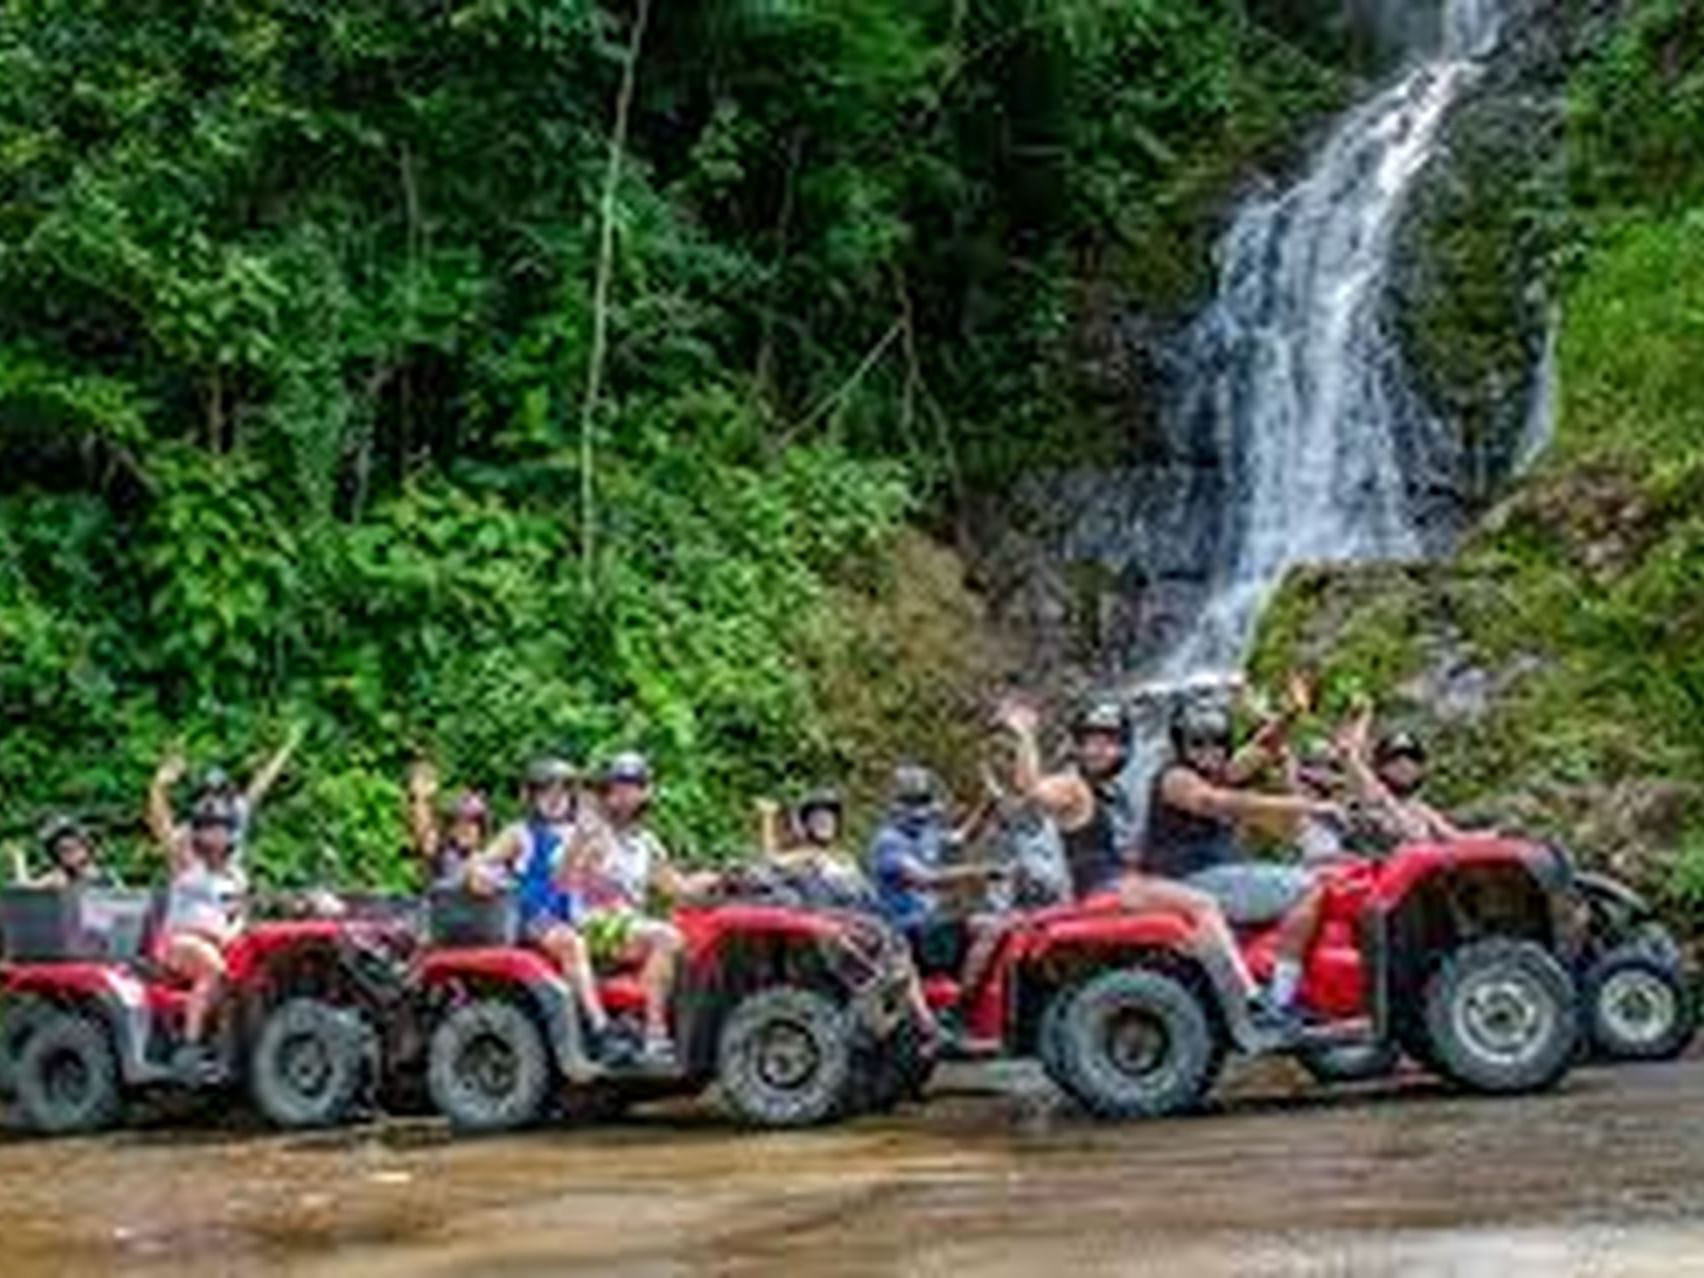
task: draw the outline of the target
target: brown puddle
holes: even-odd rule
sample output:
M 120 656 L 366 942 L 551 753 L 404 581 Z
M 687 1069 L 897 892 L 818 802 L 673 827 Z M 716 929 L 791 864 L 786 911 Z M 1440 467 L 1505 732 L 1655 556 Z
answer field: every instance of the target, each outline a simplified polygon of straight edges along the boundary
M 1704 1072 L 1687 1061 L 1671 1066 L 1578 1072 L 1557 1095 L 1499 1102 L 1451 1096 L 1421 1080 L 1361 1093 L 1300 1091 L 1280 1066 L 1245 1074 L 1220 1112 L 1188 1120 L 1101 1126 L 1055 1105 L 1045 1085 L 1021 1074 L 969 1073 L 947 1080 L 930 1107 L 817 1132 L 740 1134 L 694 1110 L 653 1112 L 614 1126 L 550 1130 L 502 1140 L 453 1140 L 435 1123 L 406 1123 L 293 1138 L 202 1124 L 72 1141 L 0 1142 L 0 1271 L 8 1278 L 72 1275 L 431 1275 L 446 1278 L 527 1278 L 582 1270 L 661 1275 L 1024 1274 L 1704 1274 Z

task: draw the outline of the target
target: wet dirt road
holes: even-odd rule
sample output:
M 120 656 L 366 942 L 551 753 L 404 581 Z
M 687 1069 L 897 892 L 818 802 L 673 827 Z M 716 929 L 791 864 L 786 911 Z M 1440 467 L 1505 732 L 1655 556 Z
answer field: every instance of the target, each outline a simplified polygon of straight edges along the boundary
M 402 1123 L 303 1139 L 202 1126 L 60 1142 L 0 1141 L 0 1273 L 10 1278 L 56 1275 L 426 1275 L 435 1278 L 518 1278 L 586 1272 L 676 1276 L 1215 1274 L 1411 1275 L 1704 1274 L 1704 1060 L 1664 1066 L 1577 1072 L 1557 1095 L 1513 1101 L 1465 1100 L 1419 1079 L 1359 1092 L 1298 1090 L 1286 1067 L 1269 1065 L 1240 1079 L 1217 1114 L 1188 1120 L 1104 1127 L 1060 1109 L 1043 1083 L 981 1071 L 946 1078 L 929 1108 L 821 1132 L 737 1134 L 695 1113 L 643 1114 L 616 1126 L 546 1131 L 505 1140 L 453 1141 L 434 1123 Z

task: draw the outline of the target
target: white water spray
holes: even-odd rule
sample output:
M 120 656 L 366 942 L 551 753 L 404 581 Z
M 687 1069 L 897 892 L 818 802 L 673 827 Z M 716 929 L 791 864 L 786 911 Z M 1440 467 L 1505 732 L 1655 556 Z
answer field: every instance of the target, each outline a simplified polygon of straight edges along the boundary
M 1297 563 L 1414 558 L 1421 553 L 1398 451 L 1398 428 L 1439 431 L 1408 382 L 1399 350 L 1384 321 L 1395 239 L 1407 195 L 1434 153 L 1443 121 L 1499 39 L 1496 0 L 1450 0 L 1444 11 L 1440 50 L 1342 118 L 1301 179 L 1285 190 L 1260 194 L 1243 205 L 1222 243 L 1219 295 L 1188 331 L 1182 355 L 1189 381 L 1175 405 L 1173 427 L 1194 438 L 1211 438 L 1228 480 L 1207 602 L 1198 619 L 1144 673 L 1170 681 L 1239 667 L 1262 608 L 1289 568 Z

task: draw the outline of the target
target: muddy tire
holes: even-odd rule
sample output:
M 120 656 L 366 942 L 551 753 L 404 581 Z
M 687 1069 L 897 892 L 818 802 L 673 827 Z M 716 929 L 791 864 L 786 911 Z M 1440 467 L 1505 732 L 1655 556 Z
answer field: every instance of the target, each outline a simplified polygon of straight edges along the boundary
M 1106 1118 L 1158 1117 L 1195 1109 L 1214 1084 L 1224 1057 L 1220 1040 L 1198 995 L 1182 981 L 1158 970 L 1128 969 L 1104 973 L 1087 981 L 1060 1009 L 1057 1030 L 1060 1061 L 1053 1080 L 1090 1112 Z
M 1594 1055 L 1615 1061 L 1658 1061 L 1672 1059 L 1684 1051 L 1698 1032 L 1698 1004 L 1681 970 L 1634 943 L 1609 951 L 1592 964 L 1583 978 L 1581 994 L 1584 1030 Z
M 347 1121 L 356 1110 L 378 1054 L 376 1034 L 360 1013 L 306 997 L 287 1000 L 269 1013 L 262 1024 L 249 1060 L 250 1090 L 257 1107 L 272 1124 L 287 1129 L 329 1127 Z
M 1526 1092 L 1548 1088 L 1560 1080 L 1570 1067 L 1578 1040 L 1578 1004 L 1573 982 L 1565 970 L 1543 946 L 1527 941 L 1494 939 L 1468 944 L 1449 955 L 1427 986 L 1424 1002 L 1424 1022 L 1432 1060 L 1441 1074 L 1465 1088 L 1488 1093 Z
M 15 1097 L 18 1066 L 30 1037 L 38 1027 L 60 1013 L 48 1000 L 31 995 L 19 995 L 0 1001 L 0 1100 Z
M 1316 1082 L 1326 1085 L 1353 1083 L 1387 1077 L 1395 1072 L 1401 1060 L 1401 1050 L 1395 1043 L 1386 1042 L 1348 1044 L 1307 1049 L 1298 1053 L 1297 1060 Z
M 1074 987 L 1065 987 L 1053 993 L 1044 1006 L 1036 1029 L 1035 1054 L 1048 1076 L 1057 1082 L 1065 1068 L 1061 1026 L 1065 1009 L 1076 991 Z
M 435 1106 L 459 1131 L 480 1132 L 511 1130 L 535 1123 L 543 1112 L 553 1071 L 544 1036 L 531 1016 L 514 1003 L 499 999 L 480 999 L 452 1010 L 433 1031 L 428 1050 L 427 1086 Z
M 19 1060 L 16 1076 L 17 1107 L 27 1127 L 48 1134 L 94 1132 L 114 1125 L 123 1110 L 118 1064 L 109 1028 L 92 1017 L 58 1011 L 32 1032 Z
M 845 1011 L 827 996 L 801 987 L 781 986 L 750 994 L 735 1007 L 722 1026 L 718 1047 L 718 1081 L 723 1102 L 736 1120 L 762 1127 L 801 1127 L 822 1123 L 837 1116 L 852 1093 L 854 1030 Z

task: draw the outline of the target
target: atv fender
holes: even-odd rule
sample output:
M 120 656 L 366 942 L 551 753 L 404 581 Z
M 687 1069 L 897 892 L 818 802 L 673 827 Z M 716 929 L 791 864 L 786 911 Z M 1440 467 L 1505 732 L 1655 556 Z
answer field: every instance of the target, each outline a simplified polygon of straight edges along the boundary
M 588 1055 L 573 991 L 547 959 L 533 951 L 503 948 L 459 949 L 431 952 L 422 957 L 416 977 L 423 991 L 447 988 L 466 980 L 492 987 L 505 987 L 526 998 L 541 1017 L 558 1070 L 572 1082 L 589 1082 L 601 1076 L 601 1071 Z
M 127 1086 L 138 1086 L 164 1081 L 172 1075 L 167 1067 L 147 1060 L 146 1051 L 153 1027 L 153 1014 L 145 984 L 126 969 L 108 964 L 58 963 L 38 975 L 19 971 L 8 984 L 8 993 L 33 993 L 61 1006 L 80 1004 L 94 1008 L 111 1033 L 123 1083 Z
M 1030 937 L 1022 958 L 1039 961 L 1055 953 L 1107 951 L 1111 953 L 1137 951 L 1172 953 L 1193 964 L 1205 978 L 1207 989 L 1202 992 L 1213 1000 L 1231 1043 L 1244 1052 L 1258 1051 L 1264 1043 L 1251 1018 L 1248 997 L 1237 974 L 1235 960 L 1183 916 L 1159 911 L 1134 914 L 1111 908 L 1052 917 Z

